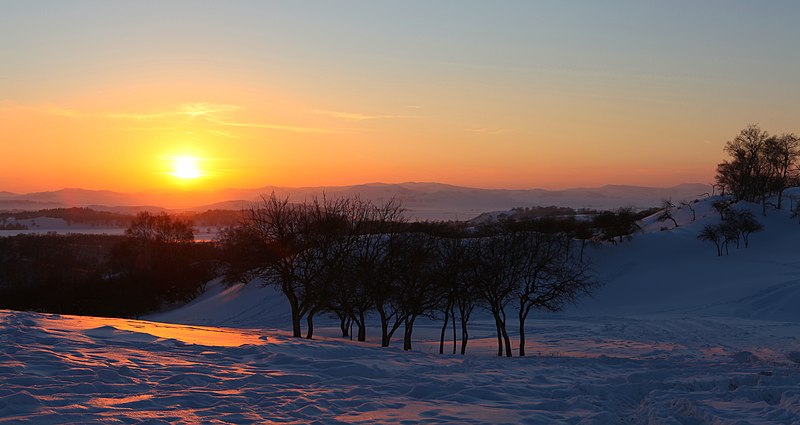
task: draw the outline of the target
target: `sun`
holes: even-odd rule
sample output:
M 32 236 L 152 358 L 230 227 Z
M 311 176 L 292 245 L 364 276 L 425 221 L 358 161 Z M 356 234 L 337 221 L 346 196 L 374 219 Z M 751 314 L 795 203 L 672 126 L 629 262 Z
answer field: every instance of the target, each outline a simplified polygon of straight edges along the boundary
M 202 177 L 203 173 L 198 164 L 200 159 L 192 156 L 176 156 L 172 158 L 173 171 L 170 174 L 179 179 L 196 179 Z

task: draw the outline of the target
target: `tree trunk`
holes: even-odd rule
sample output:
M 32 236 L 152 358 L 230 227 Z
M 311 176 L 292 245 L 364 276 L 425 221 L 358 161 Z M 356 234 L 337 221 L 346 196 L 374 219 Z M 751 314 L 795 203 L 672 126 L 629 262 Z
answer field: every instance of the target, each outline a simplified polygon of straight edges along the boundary
M 456 354 L 457 346 L 457 340 L 456 342 L 457 336 L 456 330 L 455 311 L 455 306 L 453 306 L 450 311 L 451 311 L 451 317 L 453 333 L 453 347 L 452 354 L 454 355 Z
M 337 315 L 340 321 L 340 328 L 342 333 L 342 337 L 345 338 L 349 336 L 348 321 L 349 316 L 343 314 L 337 313 Z
M 525 327 L 524 329 L 526 317 L 528 313 L 528 308 L 524 308 L 521 306 L 519 314 L 519 356 L 526 356 L 525 349 L 525 342 L 526 344 L 525 335 Z
M 460 354 L 465 355 L 466 350 L 469 337 L 467 325 L 467 322 L 462 315 L 461 322 L 461 349 Z
M 443 325 L 441 329 L 440 339 L 439 354 L 443 354 L 444 350 L 444 344 L 445 336 L 449 319 L 449 313 L 448 309 L 451 307 L 447 306 L 445 310 L 444 315 L 444 321 Z
M 362 311 L 360 312 L 359 313 L 359 320 L 357 324 L 358 326 L 358 336 L 357 340 L 360 342 L 365 342 L 366 338 L 365 314 L 363 311 Z
M 412 316 L 407 318 L 405 322 L 404 337 L 404 345 L 403 347 L 404 351 L 412 350 L 411 339 L 413 331 L 413 327 L 416 316 Z
M 495 319 L 496 325 L 497 338 L 498 346 L 498 356 L 501 357 L 503 356 L 503 345 L 501 325 L 501 320 L 499 314 L 499 312 L 493 311 L 493 315 Z
M 313 334 L 314 330 L 313 319 L 315 314 L 315 310 L 311 310 L 307 315 L 306 320 L 307 318 L 307 330 L 306 339 L 313 339 Z
M 390 338 L 388 334 L 388 318 L 386 314 L 384 309 L 378 306 L 377 310 L 379 314 L 381 325 L 381 347 L 389 347 Z
M 301 315 L 297 303 L 290 298 L 291 315 L 292 321 L 293 333 L 293 337 L 298 338 L 302 338 L 301 327 Z
M 505 346 L 506 357 L 512 357 L 511 345 L 509 336 L 506 329 L 505 313 L 504 313 L 501 308 L 501 312 L 503 316 L 502 327 L 502 333 Z

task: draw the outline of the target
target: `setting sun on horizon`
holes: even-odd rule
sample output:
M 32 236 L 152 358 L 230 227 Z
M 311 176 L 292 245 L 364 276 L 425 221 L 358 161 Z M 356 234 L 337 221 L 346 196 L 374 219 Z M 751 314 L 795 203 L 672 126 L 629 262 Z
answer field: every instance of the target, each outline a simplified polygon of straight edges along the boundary
M 565 188 L 619 184 L 669 186 L 687 182 L 711 183 L 723 144 L 750 122 L 777 132 L 792 131 L 800 112 L 800 55 L 794 44 L 800 35 L 794 22 L 800 10 L 796 3 L 686 2 L 681 7 L 625 1 L 610 4 L 547 2 L 407 2 L 400 4 L 377 2 L 171 2 L 160 4 L 83 0 L 74 2 L 5 2 L 0 24 L 3 77 L 0 82 L 1 189 L 20 193 L 72 187 L 126 191 L 147 191 L 178 187 L 207 190 L 277 186 L 318 186 L 384 182 L 431 181 L 485 188 Z M 751 18 L 759 22 L 751 28 L 740 25 Z
M 198 158 L 184 155 L 185 156 L 178 156 L 171 158 L 172 162 L 173 170 L 170 174 L 179 179 L 197 179 L 203 177 L 204 175 L 203 171 L 201 171 Z

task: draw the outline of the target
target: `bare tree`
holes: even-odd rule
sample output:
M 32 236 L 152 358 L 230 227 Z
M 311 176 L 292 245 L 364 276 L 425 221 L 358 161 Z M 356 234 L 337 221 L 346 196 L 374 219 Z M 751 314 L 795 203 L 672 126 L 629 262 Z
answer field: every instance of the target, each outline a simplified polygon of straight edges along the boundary
M 374 307 L 373 286 L 378 285 L 385 289 L 387 285 L 381 285 L 387 278 L 385 264 L 389 241 L 404 221 L 400 204 L 395 198 L 381 205 L 360 202 L 354 218 L 355 237 L 350 245 L 350 251 L 345 253 L 345 264 L 339 274 L 340 277 L 331 295 L 337 305 L 334 309 L 339 317 L 344 335 L 347 322 L 355 323 L 358 328 L 358 341 L 366 340 L 366 326 L 365 319 L 368 311 Z
M 685 201 L 681 201 L 680 204 L 683 207 L 685 207 L 690 210 L 690 211 L 692 215 L 692 222 L 696 221 L 696 209 L 693 204 L 695 202 Z
M 436 275 L 435 271 L 439 263 L 437 256 L 437 248 L 438 240 L 433 236 L 423 233 L 404 233 L 400 238 L 397 245 L 400 262 L 405 266 L 397 270 L 397 279 L 403 291 L 399 294 L 405 315 L 404 322 L 404 339 L 403 350 L 412 350 L 412 337 L 414 324 L 418 317 L 431 313 L 441 301 L 445 295 L 440 291 L 436 281 Z
M 137 214 L 125 232 L 127 236 L 150 242 L 171 243 L 184 243 L 194 241 L 194 235 L 191 221 L 186 220 L 182 220 L 176 217 L 172 217 L 166 213 L 155 214 L 144 211 Z
M 246 211 L 244 226 L 273 253 L 272 258 L 266 259 L 254 272 L 263 279 L 265 285 L 277 285 L 290 303 L 293 334 L 296 338 L 301 336 L 301 321 L 305 316 L 308 326 L 307 338 L 313 337 L 313 319 L 316 314 L 326 308 L 331 285 L 338 277 L 345 254 L 351 249 L 352 233 L 352 214 L 354 201 L 346 198 L 332 199 L 323 196 L 301 204 L 289 204 L 288 198 L 278 199 L 273 192 L 269 197 L 262 197 L 260 204 Z
M 671 199 L 662 199 L 661 206 L 662 210 L 656 218 L 658 222 L 663 222 L 668 220 L 672 221 L 675 227 L 679 227 L 677 221 L 675 220 L 672 212 L 675 207 Z
M 714 243 L 717 251 L 717 256 L 721 256 L 723 244 L 725 237 L 722 230 L 721 225 L 717 224 L 711 224 L 704 227 L 701 231 L 697 238 L 702 241 L 708 241 Z
M 453 354 L 457 353 L 457 337 L 455 313 L 457 308 L 461 319 L 462 331 L 462 351 L 466 351 L 466 339 L 468 338 L 467 325 L 468 320 L 474 306 L 474 298 L 470 306 L 469 289 L 470 264 L 469 249 L 469 240 L 461 238 L 442 238 L 438 245 L 439 251 L 438 256 L 440 263 L 437 272 L 437 283 L 442 293 L 440 309 L 444 319 L 440 335 L 440 354 L 444 354 L 444 343 L 448 322 L 452 319 L 453 337 Z
M 522 265 L 515 257 L 515 253 L 520 251 L 513 246 L 519 241 L 512 234 L 506 233 L 495 236 L 483 238 L 479 241 L 480 258 L 476 259 L 476 290 L 484 308 L 491 312 L 495 321 L 498 344 L 498 356 L 503 356 L 503 348 L 507 357 L 512 357 L 511 345 L 506 326 L 506 317 L 505 308 L 512 299 L 520 283 L 522 271 Z
M 279 287 L 290 303 L 293 337 L 301 337 L 301 321 L 308 307 L 305 301 L 301 285 L 297 277 L 300 262 L 299 253 L 309 248 L 308 241 L 303 238 L 301 229 L 303 212 L 300 206 L 288 203 L 288 198 L 279 199 L 273 192 L 269 197 L 262 197 L 260 204 L 245 211 L 245 220 L 244 224 L 252 234 L 260 240 L 273 254 L 273 258 L 259 265 L 255 273 L 264 279 L 264 285 L 273 284 Z
M 763 231 L 763 225 L 757 221 L 753 213 L 749 211 L 741 211 L 733 210 L 729 219 L 730 225 L 741 235 L 745 248 L 749 248 L 749 236 L 753 233 Z
M 729 245 L 731 242 L 735 242 L 737 250 L 739 248 L 740 240 L 740 232 L 738 227 L 736 223 L 731 220 L 727 220 L 719 225 L 723 238 L 723 246 L 727 256 L 729 253 Z
M 784 189 L 788 188 L 796 172 L 795 166 L 800 158 L 800 138 L 796 135 L 792 133 L 785 133 L 779 136 L 773 136 L 767 139 L 764 150 L 771 180 L 771 191 L 777 193 L 777 208 L 781 210 Z
M 732 202 L 731 200 L 723 198 L 713 202 L 712 206 L 720 215 L 720 220 L 725 220 L 727 217 L 727 215 L 731 208 Z
M 525 356 L 525 323 L 531 309 L 539 309 L 553 312 L 561 310 L 565 305 L 576 301 L 580 294 L 589 294 L 598 283 L 592 276 L 588 264 L 569 255 L 570 239 L 562 234 L 545 234 L 530 232 L 516 234 L 519 242 L 513 246 L 517 249 L 518 261 L 522 263 L 521 283 L 515 292 L 519 302 L 518 318 L 519 322 L 519 356 Z

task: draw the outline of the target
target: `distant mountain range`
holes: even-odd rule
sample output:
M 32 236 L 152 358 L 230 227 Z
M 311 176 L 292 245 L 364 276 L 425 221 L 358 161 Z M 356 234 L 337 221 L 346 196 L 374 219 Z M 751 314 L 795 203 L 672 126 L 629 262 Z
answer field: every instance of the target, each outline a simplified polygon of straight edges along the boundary
M 553 205 L 580 208 L 610 209 L 625 206 L 644 208 L 658 205 L 662 199 L 670 198 L 675 201 L 694 199 L 711 190 L 707 184 L 685 184 L 664 188 L 617 185 L 609 185 L 596 188 L 579 188 L 559 190 L 530 189 L 524 190 L 484 189 L 456 186 L 438 183 L 410 183 L 395 184 L 373 183 L 360 185 L 292 188 L 268 186 L 254 189 L 227 189 L 219 191 L 196 191 L 149 193 L 124 193 L 102 190 L 68 188 L 55 191 L 20 194 L 0 191 L 0 210 L 33 210 L 63 207 L 89 207 L 93 209 L 125 213 L 141 211 L 177 210 L 240 209 L 273 192 L 280 197 L 288 196 L 291 201 L 300 201 L 322 193 L 334 197 L 358 195 L 363 199 L 381 202 L 395 197 L 401 201 L 409 217 L 420 219 L 469 219 L 482 213 L 520 207 Z

